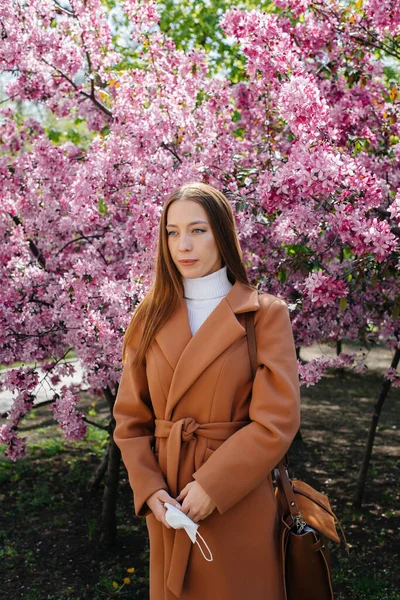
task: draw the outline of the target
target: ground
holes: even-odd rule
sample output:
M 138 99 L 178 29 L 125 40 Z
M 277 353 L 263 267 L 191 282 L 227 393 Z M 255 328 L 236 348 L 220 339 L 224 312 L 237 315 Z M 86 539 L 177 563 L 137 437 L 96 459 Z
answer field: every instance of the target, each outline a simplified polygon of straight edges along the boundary
M 15 463 L 0 455 L 0 567 L 1 599 L 9 600 L 97 600 L 117 597 L 132 600 L 147 600 L 148 550 L 145 520 L 134 517 L 131 494 L 125 470 L 122 466 L 118 510 L 118 543 L 114 549 L 102 549 L 99 543 L 99 526 L 103 487 L 90 496 L 86 491 L 86 486 L 107 445 L 106 433 L 91 427 L 84 442 L 67 442 L 47 409 L 35 408 L 32 417 L 23 422 L 29 441 L 29 452 L 26 458 Z M 400 511 L 399 500 L 400 456 L 399 389 L 392 389 L 386 401 L 377 433 L 362 511 L 356 511 L 351 503 L 372 412 L 382 381 L 382 367 L 387 368 L 391 352 L 386 351 L 383 363 L 362 376 L 349 372 L 330 372 L 316 386 L 302 389 L 302 415 L 301 438 L 293 443 L 289 455 L 291 476 L 305 481 L 328 495 L 333 509 L 343 525 L 350 548 L 349 556 L 335 543 L 331 544 L 335 600 L 400 600 Z M 83 396 L 81 409 L 92 413 L 91 418 L 99 421 L 108 417 L 105 403 Z

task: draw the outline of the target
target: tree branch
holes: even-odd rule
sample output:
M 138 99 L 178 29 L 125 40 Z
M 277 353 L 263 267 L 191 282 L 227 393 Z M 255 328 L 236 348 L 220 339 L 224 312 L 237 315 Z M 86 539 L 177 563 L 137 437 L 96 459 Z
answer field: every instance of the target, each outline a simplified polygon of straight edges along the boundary
M 178 154 L 177 153 L 175 149 L 170 147 L 169 145 L 162 141 L 161 146 L 162 147 L 167 150 L 178 160 L 179 164 L 182 164 L 182 160 Z
M 84 417 L 83 415 L 82 420 L 91 425 L 105 431 L 109 432 L 109 426 L 105 426 L 92 421 L 85 416 Z
M 84 97 L 91 100 L 101 111 L 109 117 L 112 118 L 113 116 L 112 112 L 99 101 L 96 97 L 94 93 L 94 84 L 91 79 L 91 94 L 79 89 L 78 87 L 69 76 L 53 65 L 51 64 L 42 57 L 41 60 L 43 62 L 48 66 L 53 69 L 71 85 L 74 89 L 77 92 Z
M 62 12 L 73 18 L 77 18 L 77 16 L 72 12 L 58 4 L 59 3 L 55 0 L 54 1 L 54 3 L 56 7 L 56 11 L 58 12 Z
M 72 244 L 82 240 L 89 240 L 89 238 L 93 238 L 98 239 L 104 236 L 102 235 L 104 234 L 95 234 L 86 236 L 82 234 L 78 238 L 71 240 L 64 245 L 55 255 L 56 256 L 57 256 L 67 247 Z
M 46 263 L 45 259 L 43 255 L 34 241 L 30 238 L 28 238 L 29 246 L 30 250 L 32 254 L 37 260 L 39 264 L 42 268 L 45 268 Z M 12 219 L 15 224 L 23 226 L 21 221 L 18 216 L 14 216 L 9 213 L 9 215 Z

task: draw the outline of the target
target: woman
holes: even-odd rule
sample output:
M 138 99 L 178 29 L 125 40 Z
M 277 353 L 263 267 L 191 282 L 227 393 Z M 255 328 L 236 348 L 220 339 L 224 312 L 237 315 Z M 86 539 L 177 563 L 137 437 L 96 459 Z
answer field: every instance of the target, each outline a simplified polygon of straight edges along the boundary
M 124 366 L 114 410 L 116 424 L 114 438 L 121 451 L 133 491 L 136 516 L 145 516 L 150 540 L 150 600 L 283 600 L 278 541 L 278 521 L 271 471 L 287 451 L 300 425 L 300 401 L 297 362 L 288 308 L 284 301 L 268 293 L 259 294 L 248 282 L 230 205 L 222 193 L 209 185 L 194 182 L 182 186 L 167 199 L 161 216 L 155 278 L 150 291 L 136 309 L 124 339 Z M 213 562 L 206 562 L 197 546 L 193 544 L 184 529 L 172 529 L 166 521 L 164 502 L 175 505 L 197 524 L 213 555 Z M 245 327 L 245 312 L 254 311 L 258 369 L 253 384 Z

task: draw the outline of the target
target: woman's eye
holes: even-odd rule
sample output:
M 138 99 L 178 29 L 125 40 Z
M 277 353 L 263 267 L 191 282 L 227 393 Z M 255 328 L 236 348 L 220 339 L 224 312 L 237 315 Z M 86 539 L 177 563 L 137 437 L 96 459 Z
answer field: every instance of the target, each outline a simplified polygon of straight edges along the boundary
M 205 230 L 200 228 L 196 228 L 191 231 L 193 232 L 199 232 L 203 233 L 207 231 Z M 172 234 L 176 234 L 177 232 L 173 230 L 169 231 L 167 231 L 167 236 L 170 236 Z

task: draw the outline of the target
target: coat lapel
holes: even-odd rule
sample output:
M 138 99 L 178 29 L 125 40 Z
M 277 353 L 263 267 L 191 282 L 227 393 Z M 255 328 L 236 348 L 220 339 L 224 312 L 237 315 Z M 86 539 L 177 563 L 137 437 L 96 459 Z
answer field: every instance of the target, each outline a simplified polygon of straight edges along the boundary
M 244 328 L 237 319 L 236 314 L 259 309 L 258 292 L 239 282 L 235 282 L 231 289 L 210 314 L 192 337 L 186 303 L 182 297 L 177 309 L 160 330 L 156 333 L 155 338 L 166 359 L 174 371 L 168 393 L 165 418 L 170 419 L 174 408 L 179 400 L 201 374 L 223 351 L 246 333 Z
M 182 297 L 179 305 L 167 321 L 158 331 L 155 335 L 155 339 L 162 351 L 166 359 L 174 371 L 176 367 L 183 350 L 192 338 L 186 303 Z

